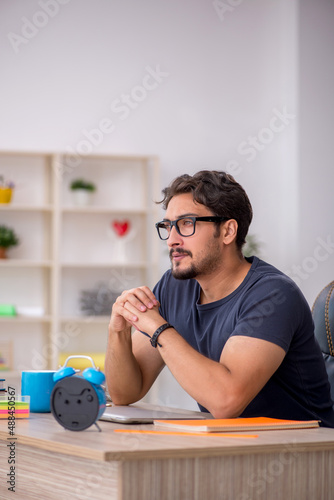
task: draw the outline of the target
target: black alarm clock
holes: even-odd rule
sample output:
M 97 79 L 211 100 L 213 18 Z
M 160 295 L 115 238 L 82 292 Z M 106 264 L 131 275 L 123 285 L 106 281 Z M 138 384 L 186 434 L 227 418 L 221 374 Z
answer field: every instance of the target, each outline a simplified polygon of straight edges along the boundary
M 105 380 L 105 375 L 96 367 L 92 358 L 88 356 L 76 355 L 67 357 L 64 365 L 54 375 L 54 381 L 56 382 L 51 395 L 51 411 L 57 422 L 66 429 L 74 431 L 79 431 L 84 430 L 94 424 L 100 429 L 96 422 L 102 415 L 106 406 L 106 398 L 104 389 L 101 385 Z M 86 368 L 81 375 L 76 374 L 81 371 L 67 365 L 68 361 L 74 358 L 83 358 L 88 359 L 92 362 L 92 367 Z

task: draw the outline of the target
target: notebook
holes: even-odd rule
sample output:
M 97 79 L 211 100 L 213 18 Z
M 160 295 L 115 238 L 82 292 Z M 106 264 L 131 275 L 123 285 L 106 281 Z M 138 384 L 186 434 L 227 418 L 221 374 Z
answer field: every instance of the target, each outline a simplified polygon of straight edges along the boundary
M 5 396 L 3 399 L 0 399 L 0 418 L 7 419 L 9 424 L 12 424 L 12 426 L 15 426 L 15 418 L 29 418 L 29 402 L 17 401 L 13 404 L 9 404 L 8 400 Z
M 198 432 L 251 431 L 268 430 L 312 428 L 320 426 L 317 420 L 304 421 L 286 420 L 263 417 L 256 417 L 254 418 L 243 418 L 221 419 L 212 419 L 199 421 L 189 420 L 183 420 L 182 422 L 175 420 L 162 420 L 154 419 L 154 425 L 165 428 L 182 430 L 183 431 Z
M 147 408 L 143 407 L 128 405 L 130 406 L 111 406 L 106 408 L 100 419 L 101 420 L 119 423 L 129 424 L 142 423 L 152 423 L 157 419 L 171 419 L 175 420 L 184 419 L 208 419 L 209 414 L 205 412 L 198 412 L 187 410 L 180 410 L 176 409 L 173 412 L 171 409 L 165 410 L 161 407 L 158 409 L 153 409 L 148 406 Z

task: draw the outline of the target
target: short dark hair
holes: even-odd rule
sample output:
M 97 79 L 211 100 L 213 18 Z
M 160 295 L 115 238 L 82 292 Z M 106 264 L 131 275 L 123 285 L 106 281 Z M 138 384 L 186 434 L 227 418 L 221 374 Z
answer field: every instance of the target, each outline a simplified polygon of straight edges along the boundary
M 216 171 L 202 170 L 191 176 L 187 174 L 182 175 L 174 179 L 169 186 L 162 190 L 163 198 L 160 202 L 165 210 L 173 196 L 186 193 L 192 193 L 194 201 L 203 205 L 210 209 L 214 215 L 231 218 L 236 220 L 238 224 L 238 228 L 236 242 L 238 249 L 241 249 L 245 241 L 249 226 L 252 220 L 253 213 L 251 204 L 245 191 L 239 183 L 235 181 L 232 175 L 222 171 Z

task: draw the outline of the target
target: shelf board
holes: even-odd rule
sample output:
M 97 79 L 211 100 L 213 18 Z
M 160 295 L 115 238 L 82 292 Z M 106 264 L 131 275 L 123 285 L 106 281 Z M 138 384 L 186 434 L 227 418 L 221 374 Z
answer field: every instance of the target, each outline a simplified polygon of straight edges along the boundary
M 0 211 L 11 211 L 38 212 L 42 211 L 47 212 L 51 212 L 53 208 L 52 207 L 52 206 L 47 204 L 45 205 L 37 205 L 23 204 L 21 205 L 17 204 L 17 205 L 9 203 L 10 204 L 0 204 Z
M 150 209 L 144 208 L 128 208 L 122 209 L 109 207 L 99 206 L 89 206 L 83 207 L 67 206 L 60 209 L 63 213 L 88 214 L 86 213 L 97 214 L 111 214 L 119 216 L 130 215 L 145 215 L 150 212 Z
M 21 377 L 21 373 L 20 371 L 12 370 L 0 370 L 0 378 L 5 378 L 6 380 L 9 376 L 12 377 Z M 3 395 L 2 393 L 1 395 Z
M 145 262 L 74 262 L 70 263 L 61 263 L 59 267 L 66 268 L 122 268 L 134 268 L 132 269 L 141 268 L 145 268 L 149 266 L 149 263 Z
M 125 153 L 123 154 L 106 154 L 100 153 L 102 154 L 91 154 L 83 156 L 89 160 L 106 160 L 107 162 L 122 161 L 128 162 L 129 161 L 140 161 L 144 162 L 149 161 L 156 161 L 159 157 L 156 155 L 133 155 Z M 57 153 L 64 157 L 71 156 L 71 154 L 67 154 L 63 152 Z
M 65 316 L 60 318 L 60 322 L 63 323 L 71 323 L 90 324 L 109 324 L 110 318 L 110 316 Z
M 47 323 L 51 322 L 51 316 L 4 316 L 0 316 L 0 322 L 3 323 L 7 322 L 18 323 Z
M 26 267 L 24 268 L 30 267 L 32 268 L 45 267 L 47 268 L 52 266 L 52 262 L 48 260 L 38 261 L 36 261 L 21 259 L 7 258 L 9 259 L 0 259 L 0 267 L 22 267 L 20 268 Z

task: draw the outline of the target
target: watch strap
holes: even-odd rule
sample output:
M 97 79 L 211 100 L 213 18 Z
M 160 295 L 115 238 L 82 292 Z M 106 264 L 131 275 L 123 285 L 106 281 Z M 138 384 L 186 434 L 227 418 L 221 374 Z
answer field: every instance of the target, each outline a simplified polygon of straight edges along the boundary
M 162 325 L 155 331 L 150 340 L 151 345 L 155 348 L 156 348 L 158 344 L 161 348 L 161 346 L 157 341 L 158 338 L 161 333 L 165 330 L 169 328 L 173 328 L 172 324 L 166 323 Z

